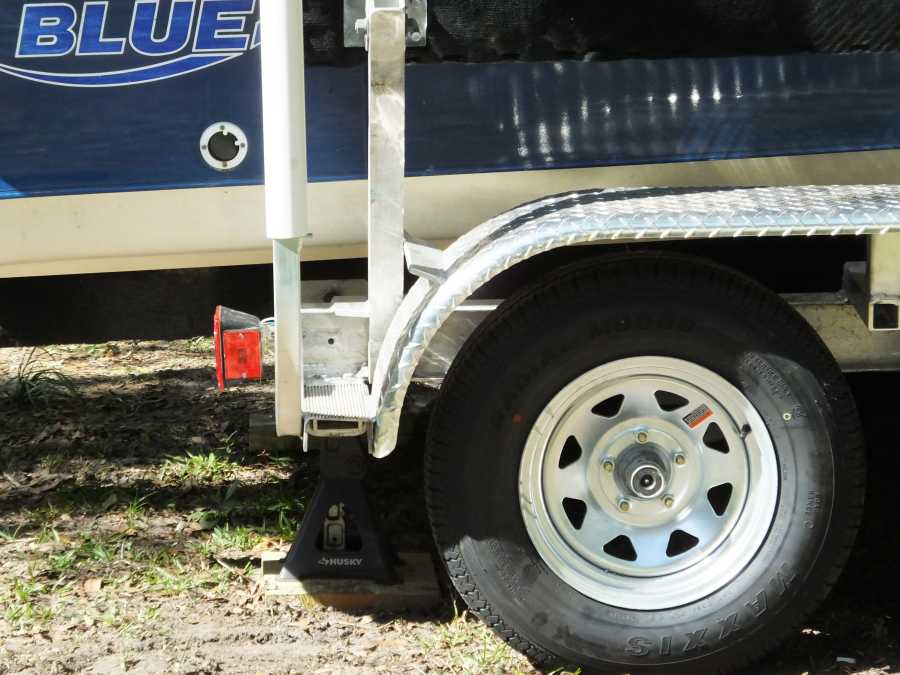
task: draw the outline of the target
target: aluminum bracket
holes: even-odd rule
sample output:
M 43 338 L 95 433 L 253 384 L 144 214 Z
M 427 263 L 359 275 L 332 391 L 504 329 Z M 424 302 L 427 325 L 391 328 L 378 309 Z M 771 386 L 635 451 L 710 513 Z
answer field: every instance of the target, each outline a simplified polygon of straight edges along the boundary
M 880 237 L 870 237 L 868 251 L 867 279 L 868 283 L 868 297 L 866 319 L 869 331 L 893 331 L 900 330 L 900 234 L 891 234 Z
M 404 252 L 406 263 L 410 273 L 420 278 L 425 278 L 437 283 L 441 283 L 446 280 L 447 276 L 446 264 L 443 255 L 443 251 L 418 240 L 412 238 L 407 235 L 404 246 Z
M 366 9 L 366 0 L 344 0 L 343 7 L 343 34 L 344 46 L 348 48 L 367 47 L 367 39 L 368 23 Z M 424 47 L 427 43 L 428 19 L 428 0 L 406 0 L 406 47 Z
M 404 185 L 405 163 L 405 0 L 367 0 L 369 93 L 368 120 L 369 147 L 368 164 L 368 294 L 370 315 L 369 328 L 369 372 L 373 371 L 386 331 L 402 301 L 404 292 Z

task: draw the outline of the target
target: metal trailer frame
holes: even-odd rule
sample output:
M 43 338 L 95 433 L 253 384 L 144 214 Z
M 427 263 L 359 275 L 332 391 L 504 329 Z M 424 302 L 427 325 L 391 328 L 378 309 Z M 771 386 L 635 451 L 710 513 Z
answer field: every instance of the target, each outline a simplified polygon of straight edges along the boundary
M 399 421 L 408 388 L 414 380 L 439 381 L 470 332 L 498 302 L 467 300 L 477 289 L 504 270 L 552 249 L 582 244 L 710 238 L 869 235 L 869 262 L 847 264 L 844 286 L 839 292 L 786 297 L 821 335 L 845 370 L 900 370 L 900 185 L 690 189 L 609 189 L 552 196 L 509 211 L 471 230 L 443 252 L 404 236 L 403 215 L 405 48 L 425 39 L 420 0 L 366 0 L 364 19 L 360 0 L 347 0 L 345 36 L 360 35 L 369 53 L 369 261 L 368 298 L 338 297 L 327 303 L 301 306 L 299 254 L 306 233 L 306 166 L 302 20 L 302 0 L 268 0 L 262 4 L 262 19 L 267 27 L 262 60 L 265 138 L 267 233 L 273 239 L 276 310 L 276 417 L 278 435 L 368 435 L 370 452 L 377 457 L 388 456 L 396 444 Z M 403 297 L 404 263 L 419 279 Z

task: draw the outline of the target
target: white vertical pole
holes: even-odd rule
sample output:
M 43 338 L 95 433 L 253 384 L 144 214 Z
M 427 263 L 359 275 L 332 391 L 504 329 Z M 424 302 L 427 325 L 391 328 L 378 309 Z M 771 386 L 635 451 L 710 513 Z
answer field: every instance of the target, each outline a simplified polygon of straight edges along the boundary
M 300 287 L 300 256 L 303 238 L 307 233 L 307 164 L 302 0 L 261 0 L 260 5 L 262 40 L 261 44 L 265 167 L 266 234 L 273 241 L 274 290 L 276 325 L 276 428 L 279 436 L 302 436 L 303 368 Z
M 390 323 L 404 296 L 404 188 L 405 158 L 405 84 L 406 0 L 378 0 L 378 7 L 373 0 L 367 0 L 368 73 L 369 77 L 369 166 L 368 291 L 370 315 L 369 332 L 369 373 L 374 373 L 378 353 Z

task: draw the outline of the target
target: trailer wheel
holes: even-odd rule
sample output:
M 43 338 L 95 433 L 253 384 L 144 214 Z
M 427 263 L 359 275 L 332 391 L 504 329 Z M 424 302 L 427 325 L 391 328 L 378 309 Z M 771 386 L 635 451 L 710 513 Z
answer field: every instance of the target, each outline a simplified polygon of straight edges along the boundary
M 776 295 L 747 278 L 709 262 L 680 256 L 632 254 L 580 263 L 557 272 L 510 298 L 473 334 L 449 371 L 430 425 L 426 461 L 426 494 L 434 535 L 454 585 L 473 611 L 513 646 L 544 666 L 577 665 L 589 670 L 686 672 L 726 671 L 745 665 L 779 644 L 827 594 L 844 564 L 860 521 L 864 483 L 864 458 L 856 407 L 836 363 L 813 330 Z

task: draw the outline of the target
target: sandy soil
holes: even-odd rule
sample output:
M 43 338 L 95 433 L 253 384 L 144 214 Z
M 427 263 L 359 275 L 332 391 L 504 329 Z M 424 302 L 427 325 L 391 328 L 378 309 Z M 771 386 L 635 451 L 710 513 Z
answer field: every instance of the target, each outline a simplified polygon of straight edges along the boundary
M 198 339 L 165 343 L 135 343 L 0 350 L 0 673 L 338 673 L 401 672 L 532 673 L 530 665 L 468 616 L 447 588 L 442 603 L 427 613 L 350 613 L 305 606 L 295 599 L 274 599 L 262 594 L 254 575 L 263 551 L 288 545 L 315 482 L 314 460 L 288 452 L 248 450 L 248 415 L 269 410 L 271 390 L 263 385 L 219 393 L 214 386 L 210 341 Z M 896 413 L 897 375 L 869 375 L 851 380 L 862 406 L 871 449 L 871 476 L 867 516 L 859 543 L 846 572 L 830 599 L 785 646 L 752 670 L 765 673 L 888 673 L 900 668 L 900 567 L 894 559 L 900 549 L 896 479 L 900 472 L 900 418 Z M 421 492 L 421 428 L 414 423 L 404 446 L 370 473 L 372 492 L 394 545 L 401 550 L 431 551 Z

